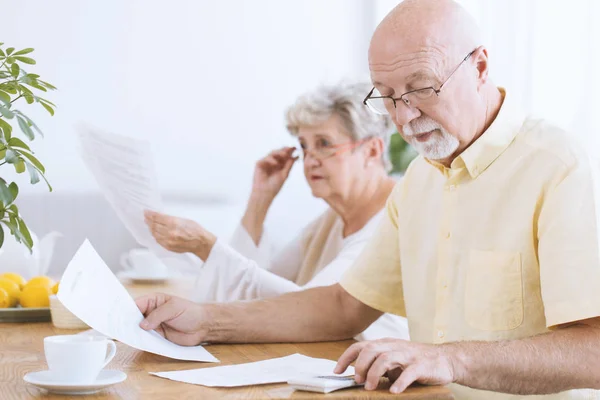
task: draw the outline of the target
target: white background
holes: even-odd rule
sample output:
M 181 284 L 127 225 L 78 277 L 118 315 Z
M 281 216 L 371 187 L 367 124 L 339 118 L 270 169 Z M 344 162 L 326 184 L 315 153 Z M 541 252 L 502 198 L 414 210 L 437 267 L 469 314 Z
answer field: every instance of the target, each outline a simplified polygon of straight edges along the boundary
M 298 95 L 322 83 L 331 83 L 343 78 L 368 79 L 367 50 L 372 30 L 397 1 L 383 0 L 276 0 L 233 1 L 183 0 L 26 1 L 0 0 L 0 41 L 17 48 L 34 47 L 37 65 L 29 69 L 60 88 L 47 97 L 58 105 L 56 116 L 50 117 L 41 109 L 23 108 L 46 133 L 46 137 L 31 144 L 46 168 L 56 191 L 48 196 L 74 196 L 98 191 L 75 149 L 75 126 L 80 121 L 114 132 L 148 139 L 152 143 L 159 182 L 171 212 L 194 218 L 219 234 L 227 237 L 240 217 L 249 192 L 254 162 L 273 148 L 294 143 L 284 127 L 284 111 Z M 575 135 L 596 148 L 599 138 L 594 118 L 600 106 L 596 95 L 600 88 L 598 77 L 600 45 L 598 2 L 591 0 L 462 0 L 481 25 L 492 62 L 491 76 L 497 84 L 508 87 L 526 107 L 572 129 Z M 298 164 L 270 213 L 267 225 L 279 243 L 286 242 L 325 206 L 311 197 Z M 17 178 L 25 195 L 46 195 L 43 185 L 30 186 L 25 177 Z M 38 214 L 31 223 L 43 231 L 51 229 Z

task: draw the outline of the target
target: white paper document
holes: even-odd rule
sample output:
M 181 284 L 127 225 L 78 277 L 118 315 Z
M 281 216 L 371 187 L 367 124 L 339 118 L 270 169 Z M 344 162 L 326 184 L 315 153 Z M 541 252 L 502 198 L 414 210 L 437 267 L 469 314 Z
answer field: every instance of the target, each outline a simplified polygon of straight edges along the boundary
M 197 262 L 190 254 L 181 254 L 172 252 L 165 249 L 156 242 L 145 222 L 143 213 L 145 209 L 160 212 L 164 209 L 157 182 L 150 145 L 147 141 L 101 131 L 81 125 L 77 128 L 80 143 L 79 150 L 84 163 L 93 175 L 102 192 L 118 216 L 139 244 L 149 249 L 159 257 L 167 257 L 182 260 L 192 264 Z
M 214 362 L 220 361 L 201 346 L 189 347 L 177 345 L 167 340 L 154 331 L 145 331 L 139 327 L 139 323 L 143 320 L 143 316 L 134 301 L 126 290 L 97 253 L 87 238 L 68 265 L 61 279 L 57 296 L 63 305 L 71 312 L 97 332 L 137 349 L 179 360 Z
M 176 381 L 213 387 L 230 387 L 276 383 L 283 383 L 298 378 L 309 376 L 334 376 L 333 371 L 336 364 L 333 360 L 313 358 L 297 353 L 286 357 L 276 358 L 263 361 L 243 364 L 168 372 L 151 372 L 152 375 Z M 354 368 L 350 366 L 344 374 L 335 376 L 343 376 L 354 375 Z

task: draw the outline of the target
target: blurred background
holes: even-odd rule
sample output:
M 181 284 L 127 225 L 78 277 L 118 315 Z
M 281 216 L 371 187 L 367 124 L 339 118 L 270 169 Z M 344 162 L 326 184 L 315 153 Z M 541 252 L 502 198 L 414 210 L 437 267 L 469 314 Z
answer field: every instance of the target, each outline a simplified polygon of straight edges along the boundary
M 55 229 L 65 235 L 58 242 L 49 272 L 59 274 L 86 236 L 113 269 L 118 269 L 119 254 L 136 245 L 103 197 L 76 150 L 75 125 L 81 121 L 110 132 L 149 140 L 152 145 L 156 171 L 167 212 L 194 219 L 226 240 L 242 215 L 250 188 L 255 161 L 275 148 L 296 143 L 284 126 L 284 110 L 302 93 L 322 83 L 331 83 L 344 79 L 368 79 L 367 48 L 376 25 L 398 1 L 378 0 L 186 0 L 22 1 L 0 0 L 0 41 L 17 48 L 35 47 L 36 73 L 59 88 L 46 97 L 58 106 L 53 118 L 36 106 L 28 113 L 47 135 L 31 144 L 55 190 L 49 194 L 43 184 L 29 185 L 26 177 L 18 176 L 21 192 L 18 202 L 23 217 L 39 237 Z M 600 65 L 600 2 L 593 0 L 465 0 L 461 1 L 480 23 L 491 58 L 491 78 L 516 96 L 522 107 L 548 118 L 571 130 L 574 136 L 596 150 L 600 140 L 594 116 L 599 110 L 600 81 L 597 76 Z M 311 196 L 300 166 L 296 165 L 271 210 L 266 224 L 276 245 L 282 245 L 296 235 L 299 229 L 323 210 L 325 205 Z

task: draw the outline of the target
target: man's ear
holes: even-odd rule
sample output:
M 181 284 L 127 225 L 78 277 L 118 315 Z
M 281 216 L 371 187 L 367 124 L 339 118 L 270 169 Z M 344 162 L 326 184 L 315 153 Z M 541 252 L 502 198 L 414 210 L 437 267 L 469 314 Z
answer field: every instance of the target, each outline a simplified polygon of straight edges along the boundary
M 488 52 L 485 47 L 480 47 L 479 49 L 475 50 L 474 54 L 476 66 L 478 83 L 478 87 L 483 86 L 487 81 L 489 74 L 489 65 Z

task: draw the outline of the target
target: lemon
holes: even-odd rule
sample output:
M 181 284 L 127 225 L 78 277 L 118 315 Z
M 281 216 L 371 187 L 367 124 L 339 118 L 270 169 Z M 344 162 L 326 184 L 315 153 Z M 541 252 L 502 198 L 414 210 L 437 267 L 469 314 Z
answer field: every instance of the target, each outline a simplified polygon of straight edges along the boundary
M 50 290 L 55 283 L 52 279 L 46 276 L 36 276 L 28 281 L 25 285 L 25 287 L 30 286 L 35 286 L 40 285 L 47 286 Z
M 0 288 L 4 289 L 7 293 L 9 297 L 9 307 L 15 307 L 19 299 L 21 291 L 19 285 L 13 281 L 7 278 L 0 278 Z
M 59 282 L 58 282 L 53 286 L 52 286 L 51 290 L 53 294 L 57 294 L 57 293 L 59 289 Z
M 6 308 L 10 307 L 10 297 L 8 293 L 5 289 L 1 288 L 0 289 L 0 308 Z
M 20 302 L 21 306 L 25 308 L 34 308 L 49 307 L 49 297 L 52 293 L 50 287 L 43 284 L 34 284 L 30 285 L 29 282 L 25 287 L 21 293 Z
M 26 283 L 26 280 L 20 275 L 16 273 L 7 272 L 9 273 L 4 273 L 0 275 L 0 278 L 5 278 L 9 279 L 13 281 L 19 285 L 19 286 L 21 290 Z

